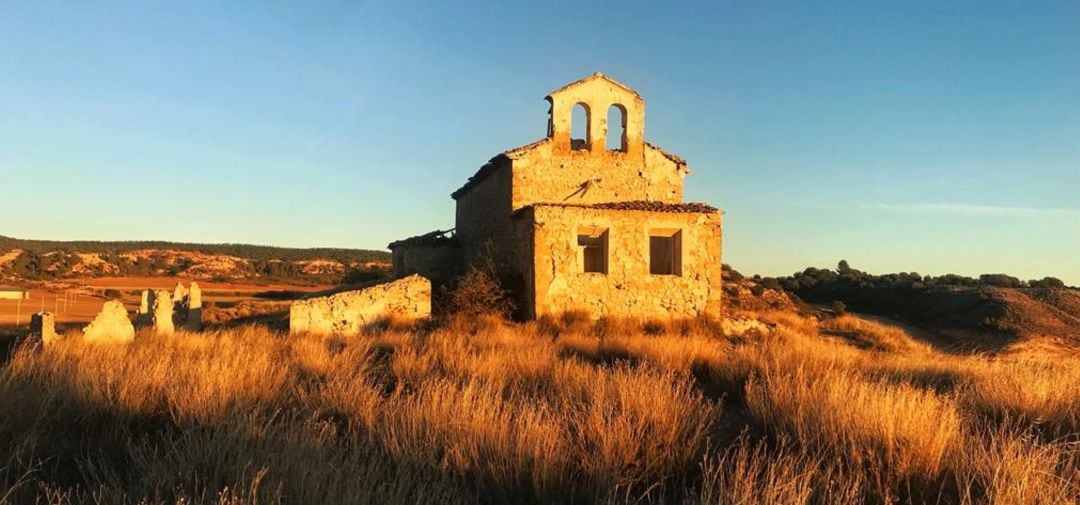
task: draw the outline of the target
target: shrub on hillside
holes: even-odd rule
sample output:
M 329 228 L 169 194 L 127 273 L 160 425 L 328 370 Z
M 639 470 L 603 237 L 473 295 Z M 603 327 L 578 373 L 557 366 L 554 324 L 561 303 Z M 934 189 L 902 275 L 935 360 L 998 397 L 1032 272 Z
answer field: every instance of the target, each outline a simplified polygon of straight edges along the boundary
M 1033 280 L 1029 281 L 1030 287 L 1037 288 L 1062 288 L 1066 287 L 1064 282 L 1058 278 L 1052 277 L 1045 277 L 1040 280 Z
M 730 265 L 726 264 L 722 264 L 722 275 L 725 282 L 729 281 L 736 282 L 742 281 L 745 277 L 738 271 L 733 269 Z
M 365 266 L 361 267 L 355 267 L 347 271 L 340 284 L 355 284 L 364 283 L 387 278 L 390 274 L 389 269 L 383 266 Z
M 978 278 L 983 285 L 997 287 L 1012 288 L 1023 287 L 1024 283 L 1018 278 L 1004 274 L 983 274 Z

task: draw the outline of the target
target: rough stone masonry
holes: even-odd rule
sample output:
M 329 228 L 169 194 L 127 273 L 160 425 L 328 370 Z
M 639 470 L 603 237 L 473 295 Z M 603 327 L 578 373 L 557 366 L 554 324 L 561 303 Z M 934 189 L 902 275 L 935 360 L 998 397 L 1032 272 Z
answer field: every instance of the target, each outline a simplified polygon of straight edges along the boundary
M 430 317 L 431 309 L 431 284 L 429 280 L 416 274 L 398 280 L 354 291 L 343 292 L 328 296 L 295 301 L 290 307 L 290 333 L 309 333 L 325 335 L 355 335 L 361 332 L 365 326 L 387 317 L 408 321 L 413 321 Z
M 55 330 L 55 320 L 54 315 L 50 312 L 40 312 L 32 315 L 31 320 L 29 338 L 31 341 L 40 343 L 46 345 L 50 345 L 59 338 Z
M 166 290 L 160 290 L 155 293 L 154 297 L 153 314 L 152 312 L 154 333 L 157 335 L 172 335 L 175 330 L 173 319 L 173 304 L 171 294 Z
M 198 331 L 202 329 L 202 311 L 201 290 L 199 286 L 196 282 L 191 282 L 187 295 L 188 301 L 187 318 L 184 327 L 190 331 Z
M 136 314 L 136 324 L 141 327 L 148 326 L 152 323 L 152 318 L 150 312 L 153 305 L 153 292 L 149 290 L 143 290 L 141 294 L 140 306 L 139 307 Z
M 128 343 L 134 340 L 135 330 L 121 301 L 111 300 L 105 303 L 97 316 L 83 331 L 83 340 L 87 342 L 104 343 Z

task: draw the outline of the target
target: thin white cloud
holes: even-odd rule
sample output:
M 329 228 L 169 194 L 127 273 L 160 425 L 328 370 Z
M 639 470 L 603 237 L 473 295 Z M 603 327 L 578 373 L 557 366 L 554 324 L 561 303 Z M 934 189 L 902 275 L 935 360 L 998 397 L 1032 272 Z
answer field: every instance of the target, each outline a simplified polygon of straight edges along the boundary
M 1048 218 L 1080 218 L 1080 208 L 1046 208 L 949 203 L 912 203 L 892 204 L 880 203 L 878 204 L 865 204 L 858 206 L 865 210 L 871 210 L 932 215 L 948 215 L 982 217 Z

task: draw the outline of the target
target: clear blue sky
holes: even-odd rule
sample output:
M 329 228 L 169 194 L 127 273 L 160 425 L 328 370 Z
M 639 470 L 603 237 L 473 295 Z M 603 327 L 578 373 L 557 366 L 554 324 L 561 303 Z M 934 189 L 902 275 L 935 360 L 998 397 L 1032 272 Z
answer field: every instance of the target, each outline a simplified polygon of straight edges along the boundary
M 56 2 L 0 0 L 0 234 L 43 239 L 137 239 L 380 248 L 393 239 L 453 225 L 453 201 L 447 196 L 492 155 L 544 136 L 548 91 L 599 69 L 637 89 L 647 99 L 646 138 L 690 160 L 686 197 L 725 208 L 725 261 L 746 273 L 787 274 L 807 266 L 834 266 L 840 258 L 871 272 L 916 271 L 924 274 L 1006 272 L 1026 278 L 1054 275 L 1080 285 L 1080 2 L 733 2 L 673 3 L 507 2 L 219 2 Z

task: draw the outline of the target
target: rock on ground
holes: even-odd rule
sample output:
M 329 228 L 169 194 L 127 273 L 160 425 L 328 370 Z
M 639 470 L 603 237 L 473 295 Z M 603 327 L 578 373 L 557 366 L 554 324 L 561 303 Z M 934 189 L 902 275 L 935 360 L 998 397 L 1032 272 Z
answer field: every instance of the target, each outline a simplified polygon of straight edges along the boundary
M 97 316 L 83 331 L 83 340 L 87 342 L 116 343 L 128 343 L 133 341 L 135 332 L 124 305 L 119 300 L 110 300 L 105 303 Z

